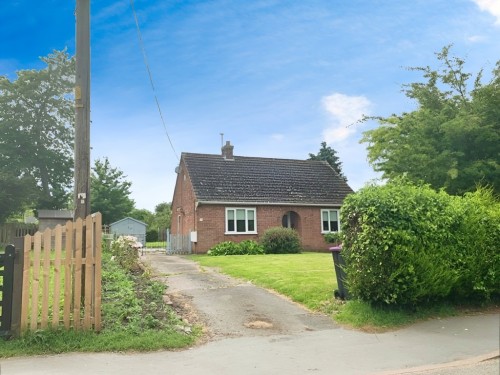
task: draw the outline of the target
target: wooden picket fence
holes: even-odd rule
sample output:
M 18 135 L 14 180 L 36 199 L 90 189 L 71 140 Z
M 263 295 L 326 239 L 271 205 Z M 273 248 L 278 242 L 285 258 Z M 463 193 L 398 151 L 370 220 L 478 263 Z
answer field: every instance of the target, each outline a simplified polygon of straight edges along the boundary
M 90 330 L 101 331 L 101 254 L 102 218 L 100 212 L 89 216 L 84 220 L 78 218 L 75 222 L 69 221 L 63 226 L 58 225 L 53 229 L 47 229 L 43 232 L 38 232 L 33 235 L 26 235 L 24 239 L 24 257 L 23 284 L 20 325 L 21 332 L 51 327 L 56 328 L 62 326 L 68 329 L 72 328 L 76 330 Z

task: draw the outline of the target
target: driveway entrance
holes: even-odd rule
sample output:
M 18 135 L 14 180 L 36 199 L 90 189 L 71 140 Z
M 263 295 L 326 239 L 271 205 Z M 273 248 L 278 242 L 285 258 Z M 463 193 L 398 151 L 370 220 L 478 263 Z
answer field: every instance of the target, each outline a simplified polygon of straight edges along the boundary
M 206 328 L 208 335 L 213 339 L 232 337 L 255 336 L 264 336 L 280 334 L 291 334 L 309 331 L 332 329 L 337 327 L 329 316 L 310 312 L 303 307 L 274 293 L 242 280 L 238 280 L 218 273 L 209 268 L 203 268 L 196 263 L 184 257 L 178 256 L 168 256 L 158 253 L 146 253 L 146 261 L 154 270 L 164 277 L 168 287 L 167 292 L 174 305 L 182 306 L 184 312 L 191 310 L 193 319 L 198 319 Z

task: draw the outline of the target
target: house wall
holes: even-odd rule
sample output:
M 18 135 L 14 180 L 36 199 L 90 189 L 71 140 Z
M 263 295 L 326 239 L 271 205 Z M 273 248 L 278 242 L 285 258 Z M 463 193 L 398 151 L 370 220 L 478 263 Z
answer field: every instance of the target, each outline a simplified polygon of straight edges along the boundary
M 301 238 L 303 249 L 311 251 L 327 251 L 330 245 L 325 242 L 321 230 L 321 209 L 326 207 L 277 206 L 255 206 L 257 210 L 257 235 L 246 234 L 236 235 L 225 235 L 225 208 L 232 206 L 220 205 L 200 205 L 192 216 L 196 221 L 193 226 L 197 232 L 197 243 L 193 244 L 192 249 L 193 253 L 205 253 L 213 246 L 218 243 L 225 241 L 229 241 L 238 242 L 249 239 L 258 241 L 265 231 L 267 229 L 271 227 L 282 226 L 282 219 L 285 214 L 290 211 L 296 212 L 299 217 L 296 228 Z
M 196 223 L 195 198 L 192 184 L 183 162 L 182 160 L 177 174 L 177 178 L 172 203 L 171 234 L 175 236 L 188 236 L 189 233 L 196 230 L 195 223 Z

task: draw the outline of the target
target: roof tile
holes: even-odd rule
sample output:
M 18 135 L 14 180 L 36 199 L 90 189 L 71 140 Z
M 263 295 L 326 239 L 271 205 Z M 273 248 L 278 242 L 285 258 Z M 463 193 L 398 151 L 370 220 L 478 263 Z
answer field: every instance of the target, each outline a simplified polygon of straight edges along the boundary
M 187 153 L 183 153 L 182 156 L 192 182 L 197 201 L 247 203 L 319 204 L 340 205 L 345 197 L 353 191 L 341 177 L 324 161 L 303 160 L 251 157 L 236 156 L 231 160 L 226 160 L 220 155 Z

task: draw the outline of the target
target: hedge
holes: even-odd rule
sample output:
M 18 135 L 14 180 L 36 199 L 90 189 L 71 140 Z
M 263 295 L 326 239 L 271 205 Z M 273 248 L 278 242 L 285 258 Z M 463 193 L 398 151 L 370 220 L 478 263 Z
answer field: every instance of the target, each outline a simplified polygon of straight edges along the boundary
M 419 303 L 445 299 L 456 300 L 474 299 L 487 300 L 500 292 L 498 243 L 500 230 L 500 204 L 489 190 L 482 189 L 462 197 L 451 196 L 442 191 L 437 192 L 427 186 L 412 185 L 402 179 L 383 186 L 368 186 L 346 198 L 341 211 L 343 254 L 346 262 L 347 284 L 353 297 L 374 303 L 406 305 L 415 305 Z

